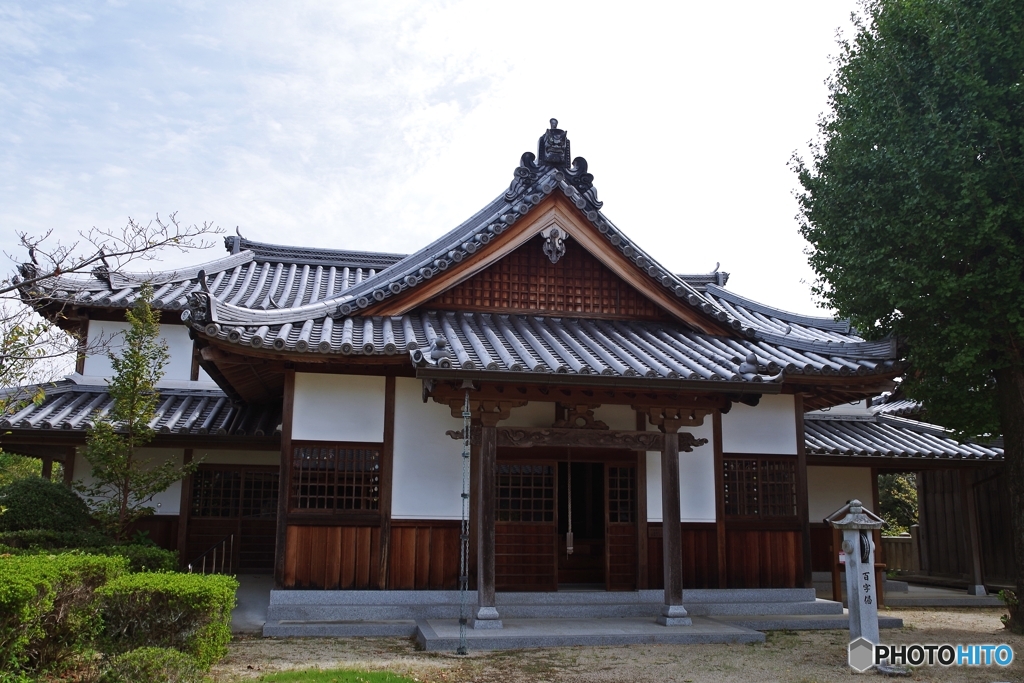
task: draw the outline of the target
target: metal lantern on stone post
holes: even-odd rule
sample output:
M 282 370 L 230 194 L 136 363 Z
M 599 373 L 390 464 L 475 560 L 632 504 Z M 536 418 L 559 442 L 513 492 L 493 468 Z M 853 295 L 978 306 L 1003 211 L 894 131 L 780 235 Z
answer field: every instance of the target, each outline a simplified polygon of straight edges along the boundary
M 834 528 L 841 531 L 843 536 L 842 548 L 845 554 L 846 580 L 851 642 L 863 638 L 875 644 L 879 643 L 878 609 L 874 565 L 874 545 L 871 532 L 882 527 L 884 519 L 864 508 L 859 500 L 854 499 L 824 519 Z

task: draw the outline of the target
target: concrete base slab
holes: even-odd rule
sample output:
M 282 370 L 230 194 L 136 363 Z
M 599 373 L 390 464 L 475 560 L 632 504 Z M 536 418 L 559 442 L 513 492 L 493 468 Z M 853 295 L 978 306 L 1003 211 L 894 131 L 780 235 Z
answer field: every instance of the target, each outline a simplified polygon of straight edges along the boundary
M 412 637 L 416 631 L 416 622 L 412 620 L 370 621 L 356 620 L 358 621 L 292 621 L 267 622 L 263 628 L 263 637 Z
M 849 619 L 847 615 L 842 615 L 791 615 L 731 616 L 716 617 L 716 621 L 761 631 L 784 630 L 849 630 Z M 902 628 L 904 624 L 902 619 L 897 617 L 879 616 L 879 628 Z
M 470 650 L 522 649 L 548 647 L 655 644 L 755 643 L 765 641 L 765 634 L 742 626 L 723 623 L 720 620 L 698 617 L 692 619 L 692 625 L 660 626 L 651 618 L 587 619 L 504 619 L 504 628 L 499 632 L 475 631 L 467 628 L 467 642 Z M 426 651 L 455 650 L 459 645 L 459 625 L 457 620 L 428 619 L 417 622 L 416 640 Z
M 274 585 L 273 575 L 238 575 L 239 588 L 236 594 L 237 603 L 232 613 L 231 629 L 233 633 L 251 633 L 260 631 L 267 620 L 271 592 Z

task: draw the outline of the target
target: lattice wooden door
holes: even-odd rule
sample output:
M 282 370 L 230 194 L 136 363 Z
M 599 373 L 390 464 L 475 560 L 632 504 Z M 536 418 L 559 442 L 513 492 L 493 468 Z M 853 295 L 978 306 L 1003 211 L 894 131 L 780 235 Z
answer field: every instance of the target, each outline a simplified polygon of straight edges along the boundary
M 557 469 L 553 462 L 524 462 L 506 463 L 498 462 L 496 479 L 495 582 L 498 591 L 552 591 L 557 589 L 556 531 L 557 527 L 556 511 Z
M 606 474 L 606 526 L 606 590 L 635 590 L 637 586 L 637 466 L 631 463 L 608 463 L 605 468 Z

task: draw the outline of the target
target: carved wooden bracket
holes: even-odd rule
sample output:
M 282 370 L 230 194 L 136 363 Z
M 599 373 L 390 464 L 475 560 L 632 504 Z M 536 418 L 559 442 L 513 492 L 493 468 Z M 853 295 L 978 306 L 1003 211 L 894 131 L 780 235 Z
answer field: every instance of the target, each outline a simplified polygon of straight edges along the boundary
M 633 405 L 633 409 L 638 411 L 645 412 L 651 424 L 660 427 L 662 432 L 674 432 L 685 426 L 690 427 L 702 425 L 705 416 L 713 411 L 709 409 L 683 408 L 655 406 L 639 406 Z
M 553 427 L 558 428 L 583 429 L 590 429 L 609 430 L 608 425 L 602 421 L 597 420 L 594 415 L 594 411 L 599 405 L 586 404 L 570 405 L 565 406 L 567 413 L 566 417 L 555 422 Z
M 470 414 L 474 423 L 492 427 L 496 426 L 498 422 L 509 418 L 512 408 L 521 407 L 527 404 L 526 400 L 491 401 L 483 400 L 474 400 L 470 398 Z M 453 418 L 463 418 L 464 399 L 450 399 L 448 402 Z
M 497 429 L 497 446 L 522 448 L 535 447 L 558 447 L 609 448 L 638 451 L 660 451 L 664 449 L 665 435 L 661 432 L 647 432 L 606 430 L 586 430 L 559 428 L 528 428 L 502 427 Z M 683 452 L 691 452 L 693 448 L 707 444 L 708 439 L 698 439 L 688 432 L 679 432 L 678 437 L 678 451 Z M 464 438 L 463 430 L 449 430 L 445 433 L 452 439 L 460 440 Z M 473 426 L 471 430 L 471 440 L 478 444 L 480 439 L 480 426 Z

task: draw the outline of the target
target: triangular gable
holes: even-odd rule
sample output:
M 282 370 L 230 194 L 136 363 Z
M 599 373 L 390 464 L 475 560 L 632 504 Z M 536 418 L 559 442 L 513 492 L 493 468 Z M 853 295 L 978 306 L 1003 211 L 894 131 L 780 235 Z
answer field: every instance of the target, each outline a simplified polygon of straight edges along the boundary
M 554 228 L 566 236 L 566 243 L 584 252 L 606 271 L 624 283 L 629 297 L 638 296 L 648 303 L 636 309 L 652 313 L 656 308 L 672 318 L 685 322 L 698 330 L 713 334 L 735 335 L 736 331 L 727 324 L 685 302 L 657 282 L 633 260 L 628 258 L 594 227 L 562 193 L 555 192 L 546 197 L 523 218 L 479 248 L 471 256 L 435 275 L 431 279 L 362 311 L 361 315 L 399 315 L 444 299 L 443 295 L 488 270 L 542 234 L 547 235 Z M 580 316 L 590 314 L 579 311 Z
M 554 261 L 544 250 L 546 244 L 550 244 L 543 235 L 537 235 L 500 260 L 428 301 L 423 307 L 432 310 L 453 310 L 638 320 L 672 320 L 664 310 L 613 272 L 573 239 L 564 240 L 564 250 Z

